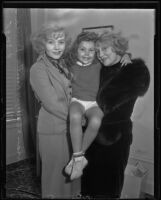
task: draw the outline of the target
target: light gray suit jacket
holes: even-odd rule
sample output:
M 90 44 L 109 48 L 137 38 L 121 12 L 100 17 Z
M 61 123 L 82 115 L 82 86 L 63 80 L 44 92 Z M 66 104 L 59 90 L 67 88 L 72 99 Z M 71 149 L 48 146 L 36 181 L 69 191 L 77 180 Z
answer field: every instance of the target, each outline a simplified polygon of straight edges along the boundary
M 39 113 L 37 126 L 37 130 L 39 134 L 62 134 L 66 132 L 67 126 L 67 119 L 69 106 L 71 98 L 71 81 L 67 79 L 64 75 L 60 73 L 58 69 L 52 65 L 52 64 L 47 58 L 44 53 L 44 55 L 39 56 L 36 63 L 31 67 L 30 72 L 30 82 L 33 90 L 35 94 L 40 101 L 42 106 L 41 107 Z

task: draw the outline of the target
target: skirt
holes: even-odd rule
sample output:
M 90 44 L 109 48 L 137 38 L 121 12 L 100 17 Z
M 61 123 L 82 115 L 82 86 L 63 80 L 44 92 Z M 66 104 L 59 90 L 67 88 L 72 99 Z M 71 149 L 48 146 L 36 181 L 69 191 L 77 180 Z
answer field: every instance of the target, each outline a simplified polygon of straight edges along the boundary
M 71 157 L 71 146 L 68 135 L 67 134 L 51 135 L 39 134 L 39 149 L 41 161 L 41 180 L 42 198 L 67 198 L 71 199 L 80 194 L 81 186 L 81 182 L 80 178 L 73 181 L 70 181 L 68 176 L 64 173 L 64 169 Z

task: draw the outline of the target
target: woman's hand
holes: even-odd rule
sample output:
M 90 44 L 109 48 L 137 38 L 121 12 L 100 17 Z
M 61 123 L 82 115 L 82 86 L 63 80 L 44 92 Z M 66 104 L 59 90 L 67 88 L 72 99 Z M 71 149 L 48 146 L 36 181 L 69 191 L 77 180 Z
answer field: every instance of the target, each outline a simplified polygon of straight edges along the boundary
M 121 66 L 126 66 L 128 64 L 132 63 L 131 58 L 131 56 L 127 53 L 123 55 L 120 62 L 121 62 Z

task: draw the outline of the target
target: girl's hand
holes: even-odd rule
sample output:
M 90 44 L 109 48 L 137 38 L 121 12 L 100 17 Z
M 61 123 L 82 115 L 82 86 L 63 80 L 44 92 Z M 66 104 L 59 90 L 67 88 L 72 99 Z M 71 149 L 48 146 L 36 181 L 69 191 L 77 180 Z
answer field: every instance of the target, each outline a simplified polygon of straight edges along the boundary
M 126 66 L 128 64 L 132 63 L 131 58 L 131 56 L 127 53 L 123 55 L 123 58 L 122 56 L 120 63 L 121 61 L 121 66 Z

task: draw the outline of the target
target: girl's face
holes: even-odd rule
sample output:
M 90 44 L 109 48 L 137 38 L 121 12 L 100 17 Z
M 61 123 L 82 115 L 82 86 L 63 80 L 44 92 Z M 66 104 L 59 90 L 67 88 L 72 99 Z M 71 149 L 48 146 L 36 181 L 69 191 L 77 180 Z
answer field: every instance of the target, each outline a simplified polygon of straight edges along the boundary
M 78 60 L 83 64 L 87 65 L 92 63 L 94 59 L 95 55 L 95 43 L 91 41 L 82 41 L 79 45 L 77 55 L 78 53 Z
M 52 35 L 50 37 L 49 36 L 45 43 L 45 48 L 46 52 L 48 55 L 49 56 L 56 60 L 61 58 L 62 54 L 64 53 L 65 47 L 65 34 L 62 32 L 56 32 L 52 33 Z
M 104 66 L 110 66 L 116 63 L 120 60 L 121 57 L 115 52 L 112 46 L 109 46 L 105 44 L 99 44 L 97 47 L 97 53 L 98 59 L 102 62 Z

